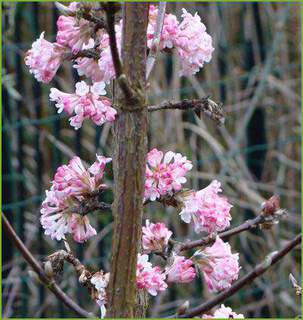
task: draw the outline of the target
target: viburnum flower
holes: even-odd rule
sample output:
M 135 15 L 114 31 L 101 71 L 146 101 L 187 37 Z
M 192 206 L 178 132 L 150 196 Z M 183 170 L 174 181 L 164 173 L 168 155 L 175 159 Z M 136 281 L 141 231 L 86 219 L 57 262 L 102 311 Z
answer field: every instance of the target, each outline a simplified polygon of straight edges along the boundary
M 32 44 L 32 48 L 27 51 L 25 58 L 25 63 L 29 68 L 30 73 L 34 74 L 34 77 L 39 81 L 46 83 L 48 83 L 52 80 L 61 64 L 63 61 L 66 48 L 57 43 L 52 43 L 44 39 L 44 32 L 42 32 L 39 38 Z
M 198 264 L 204 276 L 208 289 L 212 292 L 217 292 L 229 288 L 234 280 L 238 279 L 238 275 L 240 269 L 238 259 L 239 261 L 239 254 L 232 254 L 230 246 L 228 243 L 224 243 L 219 237 L 217 237 L 215 243 L 210 247 L 205 248 L 203 251 L 198 251 L 193 255 Z
M 105 165 L 112 159 L 97 155 L 97 160 L 90 168 L 86 169 L 79 157 L 72 158 L 68 164 L 60 166 L 57 170 L 50 190 L 46 190 L 46 197 L 42 204 L 40 221 L 42 226 L 45 230 L 45 234 L 50 236 L 53 239 L 59 240 L 64 239 L 66 233 L 71 233 L 75 241 L 82 243 L 96 234 L 96 230 L 91 226 L 87 215 L 83 216 L 74 211 L 85 198 L 95 194 L 100 190 L 108 188 L 102 181 Z
M 152 264 L 148 260 L 148 255 L 144 254 L 138 254 L 137 268 L 136 273 L 136 280 L 138 289 L 144 289 L 153 296 L 156 296 L 160 292 L 166 290 L 167 286 L 165 280 L 166 276 L 165 275 L 158 266 L 152 268 Z
M 55 88 L 51 88 L 50 100 L 56 102 L 56 106 L 58 109 L 58 113 L 60 113 L 64 110 L 68 115 L 76 114 L 70 118 L 70 123 L 77 131 L 82 125 L 84 119 L 90 119 L 97 125 L 101 125 L 106 122 L 114 122 L 117 111 L 111 107 L 111 100 L 103 96 L 106 94 L 104 81 L 95 83 L 91 86 L 87 85 L 84 81 L 82 81 L 75 84 L 76 89 L 75 93 L 71 94 L 65 93 Z
M 179 23 L 176 16 L 172 14 L 165 14 L 163 24 L 162 30 L 160 38 L 159 46 L 161 51 L 166 48 L 170 49 L 173 48 L 175 40 L 179 31 L 179 26 L 178 28 Z M 149 21 L 147 29 L 147 47 L 151 48 L 154 36 L 156 30 L 156 26 L 158 11 L 158 7 L 154 5 L 150 5 L 149 12 Z
M 187 259 L 183 256 L 179 256 L 175 255 L 173 258 L 173 262 L 171 266 L 167 267 L 166 271 L 167 275 L 167 282 L 185 283 L 189 283 L 190 282 L 194 279 L 196 275 L 195 268 L 194 269 L 192 260 L 188 259 Z
M 193 220 L 196 233 L 205 232 L 209 233 L 221 231 L 229 227 L 231 219 L 230 210 L 232 206 L 227 199 L 218 195 L 218 193 L 222 191 L 220 182 L 213 180 L 209 186 L 197 192 L 194 191 L 188 192 L 178 195 L 178 199 L 182 202 L 183 209 L 180 213 L 181 218 L 184 222 L 189 223 Z
M 209 319 L 233 319 L 240 318 L 244 319 L 244 315 L 242 314 L 236 314 L 235 311 L 234 313 L 230 307 L 225 307 L 223 303 L 220 308 L 219 308 L 214 312 L 213 316 L 208 315 L 204 314 L 202 317 L 202 318 Z
M 104 72 L 101 71 L 98 64 L 98 60 L 91 58 L 83 57 L 81 57 L 76 59 L 76 64 L 72 65 L 77 71 L 80 77 L 81 76 L 86 76 L 87 78 L 91 78 L 92 82 L 101 82 L 104 78 Z M 88 43 L 83 45 L 82 49 L 90 49 L 94 48 L 95 44 L 95 42 L 93 38 L 89 39 Z M 103 33 L 103 31 L 99 30 L 97 34 Z
M 163 249 L 167 246 L 169 238 L 171 237 L 172 233 L 169 229 L 167 229 L 164 223 L 150 223 L 149 220 L 146 220 L 146 226 L 142 228 L 142 245 L 143 249 L 147 252 L 154 251 L 163 251 Z
M 181 70 L 180 75 L 186 75 L 186 76 L 194 74 L 202 68 L 205 62 L 209 62 L 211 60 L 213 49 L 212 42 L 212 38 L 206 31 L 206 27 L 201 21 L 201 19 L 197 13 L 193 16 L 184 9 L 182 9 L 182 22 L 180 23 L 174 14 L 165 14 L 159 45 L 160 50 L 169 49 L 174 49 L 176 50 L 181 63 Z M 149 13 L 149 22 L 147 30 L 148 47 L 151 48 L 156 27 L 156 23 L 158 10 L 158 6 L 151 5 Z
M 108 285 L 109 281 L 110 273 L 108 273 L 104 274 L 103 271 L 99 271 L 94 274 L 90 280 L 92 284 L 93 284 L 97 291 L 96 301 L 100 308 L 101 313 L 101 317 L 102 319 L 105 317 L 106 313 L 106 308 L 105 306 L 107 302 L 106 289 Z
M 206 32 L 206 27 L 201 21 L 201 19 L 196 12 L 194 16 L 189 13 L 183 7 L 182 12 L 183 12 L 182 17 L 183 19 L 179 26 L 179 31 L 175 40 L 174 45 L 178 53 L 180 59 L 181 65 L 181 75 L 189 75 L 197 73 L 199 69 L 203 67 L 204 63 L 211 61 L 212 53 L 214 49 L 212 45 L 212 39 L 210 35 Z
M 90 22 L 84 19 L 79 19 L 69 16 L 60 15 L 57 21 L 57 27 L 58 29 L 56 39 L 57 43 L 61 44 L 61 45 L 69 47 L 73 53 L 78 53 L 83 47 L 83 45 L 87 45 L 89 41 L 94 30 L 93 26 L 90 25 Z
M 191 161 L 187 160 L 187 158 L 179 153 L 174 153 L 171 151 L 167 152 L 163 158 L 163 153 L 156 149 L 152 149 L 147 155 L 147 161 L 145 177 L 145 199 L 150 199 L 148 200 L 154 201 L 162 196 L 171 195 L 175 192 L 179 191 L 182 187 L 182 186 L 186 181 L 185 175 L 192 167 Z

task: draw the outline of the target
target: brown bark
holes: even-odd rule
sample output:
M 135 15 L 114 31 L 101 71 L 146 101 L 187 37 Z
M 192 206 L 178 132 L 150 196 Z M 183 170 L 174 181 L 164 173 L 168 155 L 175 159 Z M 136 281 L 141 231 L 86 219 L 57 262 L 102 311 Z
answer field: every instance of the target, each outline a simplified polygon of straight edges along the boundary
M 114 178 L 114 189 L 115 199 L 113 204 L 114 228 L 110 284 L 108 292 L 108 317 L 116 318 L 121 317 L 130 318 L 136 316 L 136 270 L 137 256 L 141 239 L 141 226 L 143 207 L 144 179 L 147 138 L 147 115 L 145 83 L 146 74 L 146 33 L 148 14 L 148 3 L 125 3 L 123 17 L 123 32 L 122 59 L 123 71 L 135 94 L 133 99 L 126 99 L 125 95 L 116 82 L 115 87 L 115 104 L 118 108 L 119 115 L 114 125 L 114 154 L 113 158 Z

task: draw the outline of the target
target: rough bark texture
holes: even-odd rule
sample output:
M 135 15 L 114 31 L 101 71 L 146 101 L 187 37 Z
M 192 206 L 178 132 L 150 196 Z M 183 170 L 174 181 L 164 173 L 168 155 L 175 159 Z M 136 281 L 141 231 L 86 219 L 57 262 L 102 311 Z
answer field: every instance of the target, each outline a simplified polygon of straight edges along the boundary
M 136 269 L 137 255 L 141 238 L 141 226 L 143 207 L 145 161 L 147 149 L 147 114 L 145 84 L 146 68 L 146 33 L 148 14 L 148 3 L 125 3 L 123 17 L 123 38 L 122 53 L 123 71 L 135 93 L 137 99 L 127 100 L 116 83 L 115 88 L 115 103 L 120 113 L 114 125 L 114 152 L 113 161 L 115 186 L 114 184 L 115 199 L 113 205 L 114 224 L 113 249 L 111 268 L 111 275 L 108 293 L 108 317 L 116 318 L 121 317 L 130 318 L 136 316 Z

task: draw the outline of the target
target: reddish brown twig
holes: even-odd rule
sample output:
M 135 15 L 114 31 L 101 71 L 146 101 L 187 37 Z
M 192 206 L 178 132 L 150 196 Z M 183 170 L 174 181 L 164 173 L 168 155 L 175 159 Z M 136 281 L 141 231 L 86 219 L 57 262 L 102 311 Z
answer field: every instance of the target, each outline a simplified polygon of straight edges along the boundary
M 246 221 L 242 224 L 229 230 L 222 232 L 218 233 L 218 235 L 222 240 L 226 240 L 230 237 L 232 236 L 251 229 L 255 228 L 261 223 L 264 221 L 264 216 L 260 214 L 256 218 L 249 220 Z M 210 244 L 215 241 L 216 237 L 216 234 L 209 234 L 211 235 L 205 237 L 202 239 L 188 242 L 181 244 L 179 250 L 183 251 L 195 248 L 200 246 L 204 246 Z
M 81 50 L 75 54 L 71 52 L 66 53 L 64 58 L 66 59 L 64 60 L 74 60 L 78 58 L 84 58 L 84 57 L 93 59 L 98 60 L 100 57 L 100 52 L 96 49 L 83 49 L 85 50 Z
M 88 312 L 82 308 L 77 304 L 61 290 L 59 286 L 55 283 L 54 279 L 48 277 L 43 269 L 39 263 L 25 246 L 14 230 L 13 228 L 3 213 L 2 214 L 2 221 L 5 229 L 11 241 L 16 247 L 20 252 L 24 258 L 27 262 L 37 274 L 40 280 L 48 289 L 54 293 L 59 300 L 63 302 L 66 306 L 72 310 L 78 315 L 82 317 L 89 318 L 94 317 L 94 315 Z
M 248 284 L 249 284 L 255 279 L 267 271 L 269 268 L 280 260 L 294 248 L 301 243 L 301 234 L 299 234 L 291 241 L 279 251 L 271 254 L 266 257 L 264 261 L 257 265 L 254 269 L 232 285 L 230 288 L 223 291 L 213 298 L 198 306 L 189 310 L 187 313 L 181 316 L 183 318 L 191 318 L 202 314 L 203 313 L 208 311 L 215 306 L 219 304 L 225 300 L 229 297 L 233 295 L 243 287 Z
M 109 36 L 110 48 L 114 67 L 116 76 L 116 80 L 117 80 L 121 89 L 125 95 L 126 99 L 134 99 L 135 97 L 134 93 L 123 71 L 122 63 L 120 58 L 118 49 L 115 28 L 115 20 L 116 4 L 110 2 L 102 6 L 106 13 L 107 27 L 107 31 Z
M 189 100 L 187 99 L 177 102 L 166 101 L 158 105 L 148 107 L 148 111 L 151 112 L 161 110 L 171 110 L 169 109 L 186 110 L 192 109 L 195 111 L 201 111 L 205 114 L 211 119 L 215 121 L 219 125 L 223 125 L 225 120 L 221 103 L 217 103 L 213 101 L 208 97 L 200 99 L 195 99 Z

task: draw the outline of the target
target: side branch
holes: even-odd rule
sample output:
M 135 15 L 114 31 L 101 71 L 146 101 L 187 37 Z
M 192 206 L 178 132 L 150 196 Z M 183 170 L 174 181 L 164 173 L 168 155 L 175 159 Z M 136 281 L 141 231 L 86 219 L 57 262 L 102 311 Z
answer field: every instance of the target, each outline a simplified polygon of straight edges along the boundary
M 200 315 L 205 312 L 206 312 L 226 299 L 234 294 L 247 284 L 249 284 L 255 279 L 265 273 L 269 268 L 280 260 L 294 248 L 301 243 L 301 234 L 299 234 L 283 248 L 279 251 L 271 254 L 266 257 L 264 261 L 259 264 L 250 272 L 232 285 L 230 288 L 223 291 L 219 294 L 213 298 L 207 301 L 199 306 L 189 310 L 187 313 L 181 316 L 183 318 L 191 318 Z
M 148 107 L 148 112 L 152 112 L 160 110 L 171 110 L 169 109 L 186 110 L 192 109 L 195 111 L 201 111 L 206 114 L 209 118 L 213 120 L 219 125 L 224 124 L 225 120 L 223 112 L 222 103 L 217 103 L 213 101 L 207 96 L 207 97 L 200 99 L 195 99 L 189 100 L 187 99 L 177 102 L 166 101 L 158 105 Z
M 229 230 L 222 232 L 218 233 L 218 235 L 222 240 L 226 240 L 230 237 L 232 236 L 248 230 L 252 229 L 256 227 L 263 222 L 264 222 L 264 216 L 259 214 L 256 218 L 249 220 L 246 221 L 240 225 Z M 185 243 L 181 244 L 179 248 L 180 251 L 184 251 L 192 249 L 201 246 L 205 246 L 215 241 L 217 235 L 215 234 L 210 234 L 210 235 L 203 238 L 203 239 L 192 241 Z
M 25 246 L 14 230 L 13 228 L 3 213 L 2 214 L 2 221 L 5 229 L 11 241 L 16 247 L 20 252 L 24 258 L 27 262 L 37 274 L 41 282 L 54 293 L 59 300 L 63 302 L 66 306 L 72 310 L 78 315 L 82 317 L 90 318 L 95 316 L 91 313 L 90 313 L 83 309 L 77 304 L 69 297 L 65 294 L 55 282 L 55 281 L 47 276 L 45 272 L 42 268 L 39 263 Z
M 74 60 L 78 58 L 82 58 L 86 57 L 87 58 L 91 58 L 97 60 L 100 58 L 100 53 L 98 50 L 94 49 L 83 49 L 85 50 L 80 50 L 80 51 L 74 54 L 72 52 L 66 53 L 65 58 L 65 60 Z
M 109 37 L 110 47 L 113 63 L 117 80 L 121 89 L 125 95 L 127 99 L 134 99 L 134 93 L 124 73 L 123 74 L 123 69 L 118 49 L 115 28 L 115 3 L 108 3 L 105 5 L 103 5 L 106 13 L 107 23 L 107 29 Z

